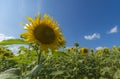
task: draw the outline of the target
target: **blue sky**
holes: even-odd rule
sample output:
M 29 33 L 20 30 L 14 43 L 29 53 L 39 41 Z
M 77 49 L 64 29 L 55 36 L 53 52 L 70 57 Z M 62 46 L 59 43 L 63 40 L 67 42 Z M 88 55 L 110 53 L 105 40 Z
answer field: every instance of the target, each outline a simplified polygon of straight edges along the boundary
M 102 47 L 106 46 L 111 48 L 114 45 L 119 46 L 120 42 L 120 34 L 119 30 L 120 22 L 120 1 L 118 0 L 0 0 L 0 40 L 2 39 L 15 38 L 19 38 L 19 36 L 24 30 L 23 31 L 23 26 L 20 25 L 20 22 L 25 23 L 27 22 L 25 16 L 29 16 L 33 18 L 39 12 L 40 12 L 42 16 L 46 13 L 55 18 L 58 22 L 59 23 L 65 37 L 67 41 L 67 47 L 75 45 L 74 44 L 74 42 L 78 42 L 80 45 L 80 47 L 86 47 L 93 48 Z

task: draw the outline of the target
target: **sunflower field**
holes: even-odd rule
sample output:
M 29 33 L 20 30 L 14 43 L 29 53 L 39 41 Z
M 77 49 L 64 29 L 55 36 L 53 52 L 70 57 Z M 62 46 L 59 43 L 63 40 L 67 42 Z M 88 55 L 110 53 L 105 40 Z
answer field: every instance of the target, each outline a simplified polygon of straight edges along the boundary
M 65 47 L 66 41 L 57 21 L 53 19 L 53 18 L 46 14 L 42 17 L 41 17 L 40 13 L 33 19 L 29 17 L 25 17 L 27 18 L 29 22 L 25 24 L 22 24 L 26 27 L 23 29 L 27 30 L 25 32 L 21 34 L 21 38 L 19 39 L 14 39 L 4 40 L 0 42 L 0 79 L 120 79 L 120 46 L 115 46 L 111 49 L 107 47 L 98 50 L 90 49 L 86 47 L 80 47 L 78 43 L 77 42 L 72 46 L 68 48 Z M 29 47 L 24 46 L 20 46 L 16 55 L 6 46 L 13 44 L 23 44 L 28 46 Z

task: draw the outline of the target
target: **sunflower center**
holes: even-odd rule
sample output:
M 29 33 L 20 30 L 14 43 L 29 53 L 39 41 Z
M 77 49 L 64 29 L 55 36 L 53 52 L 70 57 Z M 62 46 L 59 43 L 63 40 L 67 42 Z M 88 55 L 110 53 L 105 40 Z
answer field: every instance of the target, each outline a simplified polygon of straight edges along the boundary
M 42 24 L 38 26 L 37 26 L 34 31 L 34 35 L 37 40 L 43 44 L 49 44 L 53 43 L 56 37 L 53 29 L 47 25 L 43 24 Z

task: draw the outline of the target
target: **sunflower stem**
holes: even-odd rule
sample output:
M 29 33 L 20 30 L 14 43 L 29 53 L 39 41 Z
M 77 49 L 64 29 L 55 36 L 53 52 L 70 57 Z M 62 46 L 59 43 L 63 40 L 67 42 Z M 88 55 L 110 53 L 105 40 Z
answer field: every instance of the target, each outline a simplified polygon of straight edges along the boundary
M 40 64 L 41 60 L 41 51 L 39 49 L 38 56 L 38 64 Z
M 41 61 L 41 51 L 39 46 L 38 55 L 38 65 L 40 65 Z M 36 78 L 40 75 L 38 74 L 39 70 L 36 74 L 36 75 L 35 79 L 38 79 Z

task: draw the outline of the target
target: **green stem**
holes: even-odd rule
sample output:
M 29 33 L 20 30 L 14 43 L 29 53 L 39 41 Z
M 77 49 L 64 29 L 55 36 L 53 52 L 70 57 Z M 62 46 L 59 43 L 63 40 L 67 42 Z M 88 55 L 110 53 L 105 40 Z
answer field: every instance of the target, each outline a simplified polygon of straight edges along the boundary
M 38 54 L 38 65 L 42 64 L 41 63 L 41 51 L 39 49 Z M 37 79 L 38 75 L 39 77 L 38 71 L 36 74 L 36 78 L 34 79 Z
M 39 51 L 38 54 L 38 64 L 40 64 L 41 58 L 41 51 Z

